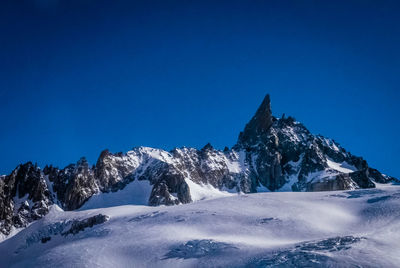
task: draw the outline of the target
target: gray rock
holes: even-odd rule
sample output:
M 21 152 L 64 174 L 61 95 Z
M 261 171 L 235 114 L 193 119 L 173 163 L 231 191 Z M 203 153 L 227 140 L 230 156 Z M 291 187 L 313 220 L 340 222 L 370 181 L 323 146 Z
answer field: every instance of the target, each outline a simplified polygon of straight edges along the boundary
M 39 219 L 48 213 L 49 207 L 53 202 L 52 197 L 41 171 L 36 164 L 34 165 L 30 162 L 23 165 L 19 165 L 10 175 L 3 177 L 0 181 L 0 231 L 4 234 L 9 234 L 13 227 L 19 228 L 27 226 L 32 221 Z
M 82 231 L 83 231 L 87 228 L 90 228 L 96 225 L 104 223 L 109 220 L 110 217 L 106 215 L 100 214 L 81 220 L 76 220 L 72 221 L 70 229 L 66 231 L 61 233 L 61 235 L 66 236 L 70 234 L 75 235 Z

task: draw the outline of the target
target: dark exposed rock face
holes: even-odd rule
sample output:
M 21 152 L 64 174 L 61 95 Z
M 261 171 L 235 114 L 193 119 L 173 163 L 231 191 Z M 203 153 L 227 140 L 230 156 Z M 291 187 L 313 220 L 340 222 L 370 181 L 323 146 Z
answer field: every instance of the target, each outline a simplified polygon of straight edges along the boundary
M 192 148 L 176 148 L 169 152 L 146 147 L 138 147 L 126 153 L 111 153 L 107 150 L 102 152 L 95 166 L 90 167 L 85 158 L 62 169 L 47 166 L 42 170 L 30 162 L 19 166 L 9 175 L 0 177 L 0 232 L 8 235 L 13 227 L 22 227 L 48 213 L 48 207 L 54 203 L 66 210 L 78 209 L 94 194 L 123 190 L 125 186 L 134 181 L 148 181 L 152 187 L 148 203 L 154 206 L 184 204 L 197 200 L 196 190 L 204 184 L 219 189 L 227 189 L 249 193 L 265 190 L 274 191 L 321 191 L 340 190 L 375 187 L 375 183 L 399 182 L 394 178 L 382 174 L 377 170 L 369 167 L 365 160 L 348 152 L 333 140 L 313 135 L 301 124 L 292 117 L 275 118 L 271 111 L 270 97 L 267 95 L 253 117 L 240 134 L 237 143 L 232 149 L 226 147 L 223 151 L 213 148 L 209 143 L 200 150 Z
M 368 168 L 368 173 L 370 178 L 372 178 L 375 182 L 382 183 L 399 182 L 399 180 L 393 177 L 385 175 L 381 173 L 377 170 L 372 168 Z
M 73 210 L 78 208 L 83 205 L 84 202 L 94 194 L 98 192 L 98 186 L 95 178 L 93 169 L 89 165 L 85 158 L 81 158 L 76 164 L 72 164 L 61 170 L 53 167 L 45 167 L 44 172 L 43 170 L 44 175 L 48 176 L 49 180 L 53 185 L 53 189 L 57 196 L 56 196 L 60 206 L 67 210 Z
M 239 143 L 248 143 L 252 144 L 256 141 L 258 137 L 265 134 L 270 128 L 273 122 L 273 118 L 271 109 L 270 100 L 270 96 L 267 94 L 262 103 L 258 109 L 256 113 L 250 121 L 245 127 L 244 131 L 240 133 L 239 138 Z
M 300 123 L 295 121 L 292 117 L 278 119 L 271 116 L 269 100 L 268 95 L 254 117 L 246 127 L 244 132 L 240 134 L 238 143 L 233 149 L 246 152 L 246 159 L 249 164 L 250 171 L 249 180 L 251 192 L 254 192 L 256 186 L 262 185 L 272 191 L 280 189 L 294 178 L 296 182 L 291 185 L 292 191 L 317 191 L 340 190 L 359 188 L 370 188 L 375 186 L 372 180 L 389 181 L 390 179 L 368 167 L 367 162 L 360 157 L 353 156 L 334 141 L 320 136 L 314 136 Z M 254 127 L 256 121 L 261 121 L 260 127 Z M 341 169 L 340 165 L 344 165 L 345 169 Z M 261 116 L 265 120 L 260 120 Z
M 38 167 L 30 162 L 23 165 L 19 165 L 10 175 L 3 177 L 0 181 L 0 231 L 4 234 L 8 234 L 13 226 L 19 228 L 24 227 L 29 223 L 42 217 L 48 213 L 49 207 L 53 202 L 53 200 L 47 184 L 42 173 Z
M 67 236 L 71 234 L 74 235 L 79 233 L 87 228 L 90 228 L 96 225 L 104 223 L 109 220 L 109 216 L 101 214 L 100 214 L 81 220 L 76 220 L 72 221 L 70 229 L 60 234 L 64 235 L 62 236 Z
M 128 162 L 125 156 L 121 152 L 115 155 L 111 154 L 108 150 L 104 150 L 100 155 L 95 167 L 94 171 L 101 191 L 105 192 L 112 191 L 116 191 L 122 188 L 134 179 L 131 174 L 134 167 L 134 163 Z
M 168 187 L 165 181 L 161 181 L 163 182 L 156 183 L 153 188 L 150 197 L 149 204 L 155 206 L 161 205 L 163 204 L 168 205 L 172 205 L 179 204 L 179 201 L 172 196 L 168 189 Z

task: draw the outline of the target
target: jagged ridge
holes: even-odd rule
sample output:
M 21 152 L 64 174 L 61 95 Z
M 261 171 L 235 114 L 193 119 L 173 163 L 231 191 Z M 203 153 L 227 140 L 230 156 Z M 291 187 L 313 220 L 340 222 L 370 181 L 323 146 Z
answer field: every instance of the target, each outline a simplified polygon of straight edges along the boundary
M 152 187 L 148 200 L 150 206 L 184 204 L 194 201 L 193 185 L 209 185 L 216 189 L 227 189 L 232 191 L 250 193 L 261 191 L 317 191 L 340 190 L 375 187 L 374 182 L 386 183 L 397 179 L 382 174 L 375 169 L 370 168 L 364 159 L 352 155 L 334 141 L 320 136 L 314 136 L 300 123 L 291 117 L 278 119 L 272 115 L 269 95 L 267 95 L 254 116 L 239 135 L 238 142 L 232 149 L 216 150 L 209 144 L 200 150 L 192 148 L 177 148 L 169 152 L 163 150 L 144 147 L 138 147 L 126 153 L 111 154 L 107 149 L 102 152 L 95 166 L 90 167 L 85 158 L 62 169 L 47 165 L 43 170 L 30 162 L 18 166 L 10 175 L 0 178 L 0 232 L 6 235 L 10 233 L 13 227 L 24 227 L 29 223 L 42 217 L 48 213 L 50 205 L 57 204 L 65 210 L 74 210 L 79 208 L 95 194 L 119 191 L 133 181 L 149 181 Z

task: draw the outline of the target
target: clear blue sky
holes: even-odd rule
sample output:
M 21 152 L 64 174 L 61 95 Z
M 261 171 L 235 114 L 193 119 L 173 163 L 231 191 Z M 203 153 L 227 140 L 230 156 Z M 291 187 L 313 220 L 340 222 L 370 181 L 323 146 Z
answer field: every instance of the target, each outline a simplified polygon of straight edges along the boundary
M 104 1 L 96 0 L 72 1 L 52 0 L 6 1 L 0 3 L 0 173 L 8 173 L 19 163 L 31 160 L 43 166 L 48 162 L 63 167 L 85 155 L 93 165 L 102 149 L 107 148 L 114 152 L 126 151 L 133 147 L 142 145 L 170 149 L 181 146 L 202 147 L 209 141 L 217 148 L 234 145 L 239 133 L 255 112 L 267 92 L 271 94 L 273 112 L 277 116 L 285 113 L 304 123 L 313 133 L 331 137 L 355 154 L 363 156 L 373 166 L 388 174 L 400 177 L 399 112 L 400 88 L 400 6 L 394 1 L 225 1 Z

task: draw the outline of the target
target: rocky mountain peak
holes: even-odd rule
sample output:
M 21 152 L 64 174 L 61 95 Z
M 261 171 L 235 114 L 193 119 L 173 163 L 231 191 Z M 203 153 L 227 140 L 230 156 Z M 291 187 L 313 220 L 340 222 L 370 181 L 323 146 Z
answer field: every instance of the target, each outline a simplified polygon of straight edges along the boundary
M 76 168 L 87 169 L 89 168 L 89 164 L 86 158 L 85 157 L 81 157 L 77 162 L 76 166 L 78 167 Z
M 271 109 L 270 96 L 271 95 L 267 94 L 255 114 L 249 122 L 245 127 L 244 131 L 240 133 L 238 142 L 242 144 L 249 143 L 255 138 L 267 132 L 271 126 L 273 122 L 273 118 Z
M 226 147 L 223 151 L 216 149 L 209 143 L 201 149 L 182 147 L 168 151 L 146 147 L 137 147 L 126 153 L 112 153 L 107 150 L 102 151 L 95 166 L 91 167 L 86 159 L 82 158 L 75 164 L 71 164 L 61 169 L 47 165 L 42 171 L 37 165 L 30 162 L 19 166 L 9 175 L 0 177 L 0 233 L 7 235 L 15 228 L 23 227 L 47 214 L 51 205 L 56 204 L 65 210 L 74 210 L 80 208 L 95 195 L 119 191 L 134 191 L 129 196 L 143 196 L 148 200 L 147 204 L 153 206 L 183 204 L 221 194 L 220 190 L 225 190 L 248 193 L 263 191 L 313 191 L 344 190 L 375 187 L 374 182 L 382 183 L 395 182 L 400 183 L 395 178 L 385 175 L 370 167 L 364 159 L 353 155 L 333 140 L 320 136 L 315 136 L 302 124 L 291 117 L 282 116 L 279 120 L 271 115 L 270 95 L 266 95 L 259 108 L 239 136 L 238 143 L 230 149 Z
M 214 150 L 214 147 L 210 144 L 212 143 L 208 143 L 200 150 L 205 151 Z

